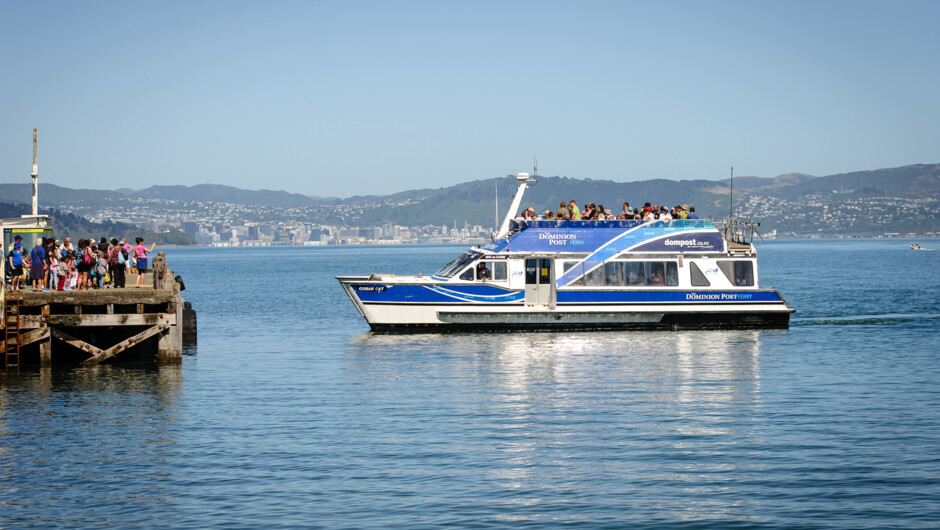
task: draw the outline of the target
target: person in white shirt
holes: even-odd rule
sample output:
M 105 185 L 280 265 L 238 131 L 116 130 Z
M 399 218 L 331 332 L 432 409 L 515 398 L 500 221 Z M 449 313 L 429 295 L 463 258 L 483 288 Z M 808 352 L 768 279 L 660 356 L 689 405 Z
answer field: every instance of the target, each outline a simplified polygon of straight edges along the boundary
M 59 259 L 64 259 L 69 252 L 74 252 L 74 248 L 71 244 L 70 237 L 66 236 L 62 244 L 58 248 L 58 254 Z

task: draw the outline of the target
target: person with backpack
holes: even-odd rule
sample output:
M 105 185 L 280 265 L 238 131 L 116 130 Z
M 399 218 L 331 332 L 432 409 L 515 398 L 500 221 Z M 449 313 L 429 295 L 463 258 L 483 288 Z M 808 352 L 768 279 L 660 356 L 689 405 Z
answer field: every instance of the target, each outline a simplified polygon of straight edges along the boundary
M 95 276 L 94 287 L 98 289 L 102 288 L 103 283 L 106 279 L 108 271 L 107 253 L 103 250 L 98 250 L 95 259 Z M 106 283 L 104 283 L 104 287 L 111 287 Z
M 78 277 L 76 286 L 77 290 L 87 290 L 89 274 L 93 268 L 93 262 L 90 250 L 90 241 L 82 239 L 78 243 L 78 250 L 76 268 Z
M 111 244 L 108 255 L 108 260 L 112 283 L 112 288 L 125 288 L 125 271 L 128 254 L 124 246 L 119 244 L 117 238 L 111 238 L 110 242 Z
M 149 250 L 143 245 L 144 239 L 138 236 L 135 240 L 137 245 L 133 248 L 134 258 L 136 263 L 136 267 L 138 271 L 138 275 L 136 287 L 139 288 L 143 286 L 145 273 L 147 268 L 147 254 L 152 252 L 155 246 L 155 243 L 152 244 Z

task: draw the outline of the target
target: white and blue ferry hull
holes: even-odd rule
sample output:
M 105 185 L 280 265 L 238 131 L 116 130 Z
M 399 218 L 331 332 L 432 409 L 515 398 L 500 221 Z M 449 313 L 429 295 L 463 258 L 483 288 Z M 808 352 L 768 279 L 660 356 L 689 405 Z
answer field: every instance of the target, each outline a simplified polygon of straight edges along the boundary
M 599 330 L 787 328 L 791 311 L 777 290 L 770 289 L 703 291 L 650 289 L 642 290 L 558 290 L 550 304 L 526 304 L 524 292 L 488 286 L 456 286 L 426 282 L 378 282 L 364 276 L 338 278 L 360 313 L 374 332 L 517 331 L 567 330 Z

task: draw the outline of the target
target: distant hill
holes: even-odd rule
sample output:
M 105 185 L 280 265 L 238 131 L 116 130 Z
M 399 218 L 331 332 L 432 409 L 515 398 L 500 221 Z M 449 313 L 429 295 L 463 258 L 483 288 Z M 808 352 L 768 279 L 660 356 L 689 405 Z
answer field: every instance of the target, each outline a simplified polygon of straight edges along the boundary
M 849 194 L 859 196 L 886 196 L 910 198 L 940 197 L 940 164 L 917 164 L 903 167 L 854 172 L 815 178 L 777 189 L 773 195 L 783 198 L 793 199 L 809 194 L 830 193 Z
M 125 196 L 117 191 L 66 188 L 52 184 L 39 182 L 39 190 L 40 206 L 60 205 L 80 201 L 98 201 L 115 199 Z M 32 198 L 32 183 L 25 184 L 0 184 L 0 200 L 11 203 L 31 204 Z
M 192 186 L 175 185 L 169 186 L 156 186 L 136 191 L 125 191 L 125 196 L 149 199 L 162 199 L 183 201 L 220 202 L 235 204 L 288 207 L 312 206 L 334 201 L 327 199 L 310 197 L 285 191 L 259 190 L 244 190 L 230 186 L 210 184 L 201 184 Z
M 810 175 L 798 173 L 791 173 L 771 178 L 748 176 L 735 177 L 734 182 L 734 188 L 743 191 L 761 191 L 774 190 L 803 183 L 817 177 Z M 721 182 L 722 186 L 730 187 L 730 178 Z

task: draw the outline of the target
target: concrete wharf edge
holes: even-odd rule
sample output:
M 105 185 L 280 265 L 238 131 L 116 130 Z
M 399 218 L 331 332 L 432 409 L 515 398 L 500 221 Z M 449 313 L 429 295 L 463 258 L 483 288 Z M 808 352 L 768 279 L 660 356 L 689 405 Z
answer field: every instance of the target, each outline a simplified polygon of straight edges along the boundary
M 195 336 L 195 314 L 187 305 L 171 272 L 164 267 L 147 274 L 148 287 L 104 288 L 81 291 L 32 291 L 28 288 L 13 293 L 5 289 L 0 292 L 0 312 L 4 335 L 0 335 L 0 352 L 4 367 L 35 363 L 37 345 L 39 365 L 62 362 L 55 353 L 60 346 L 71 351 L 68 362 L 76 362 L 76 349 L 85 353 L 82 364 L 91 364 L 109 360 L 119 360 L 118 355 L 129 351 L 138 354 L 154 347 L 154 359 L 159 362 L 181 362 L 184 326 L 189 336 Z M 137 280 L 129 275 L 128 280 Z

